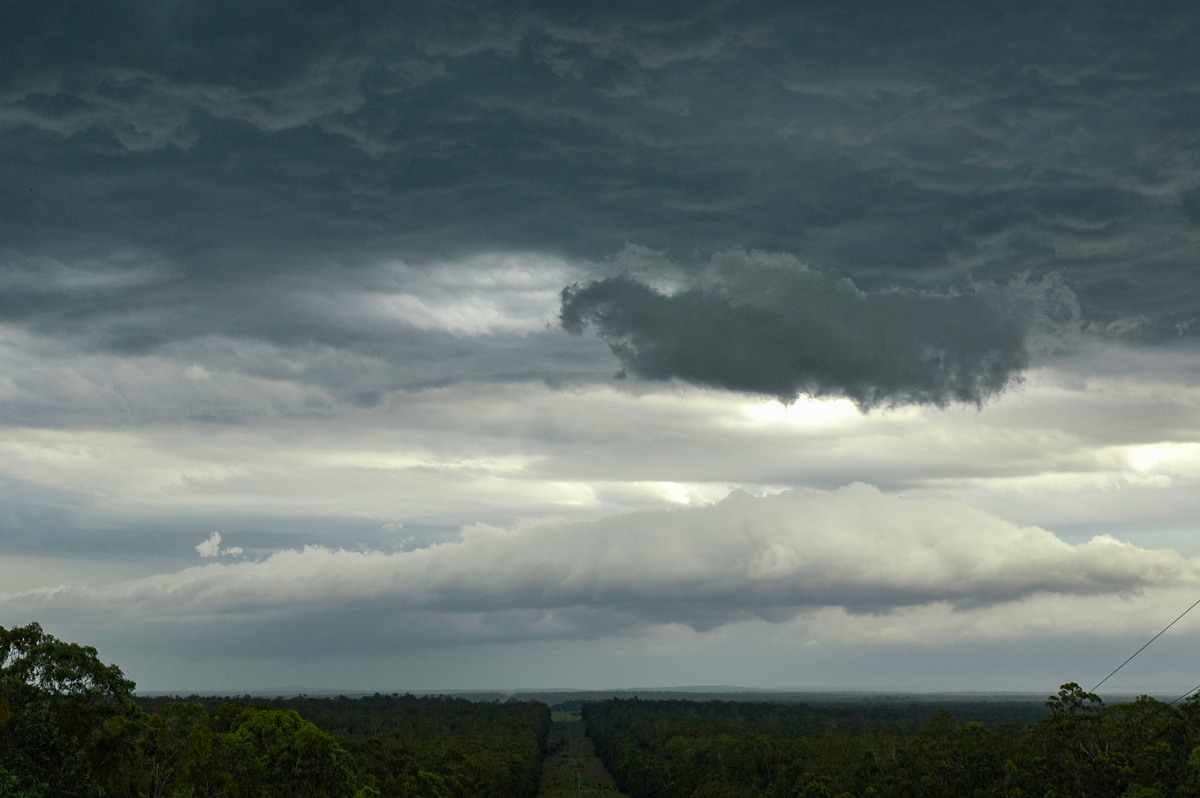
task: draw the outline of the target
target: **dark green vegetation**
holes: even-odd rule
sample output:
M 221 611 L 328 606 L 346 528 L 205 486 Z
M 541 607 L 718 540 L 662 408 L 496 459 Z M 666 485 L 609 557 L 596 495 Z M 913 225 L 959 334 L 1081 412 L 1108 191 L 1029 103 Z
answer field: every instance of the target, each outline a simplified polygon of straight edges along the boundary
M 872 713 L 764 703 L 613 700 L 587 704 L 583 711 L 595 748 L 621 787 L 635 798 L 737 798 L 877 796 L 916 797 L 1022 796 L 1044 798 L 1158 798 L 1200 795 L 1200 702 L 1191 699 L 1179 709 L 1148 697 L 1107 708 L 1093 695 L 1070 683 L 1048 701 L 1049 713 L 1033 724 L 961 722 L 940 711 L 911 731 L 914 719 L 892 707 Z
M 255 700 L 136 698 L 119 668 L 101 663 L 95 649 L 58 640 L 35 625 L 0 630 L 0 798 L 391 798 L 529 798 L 554 796 L 617 794 L 583 734 L 584 724 L 563 714 L 552 725 L 549 707 L 534 701 L 478 701 L 393 695 Z M 926 703 L 857 699 L 823 704 L 707 700 L 581 699 L 587 734 L 619 787 L 634 798 L 913 797 L 1161 798 L 1200 795 L 1200 699 L 1177 708 L 1147 697 L 1106 707 L 1097 697 L 1070 683 L 1037 710 L 1022 702 L 945 701 L 969 723 Z
M 540 798 L 629 798 L 618 791 L 611 775 L 595 755 L 591 740 L 585 734 L 584 725 L 577 713 L 559 713 L 553 717 L 548 748 L 548 755 L 543 766 Z
M 94 648 L 59 641 L 34 625 L 0 630 L 0 798 L 216 798 L 531 798 L 537 795 L 543 755 L 550 719 L 547 706 L 531 702 L 481 703 L 460 699 L 378 695 L 360 699 L 297 699 L 252 703 L 248 701 L 134 699 L 132 684 L 117 667 L 101 664 Z

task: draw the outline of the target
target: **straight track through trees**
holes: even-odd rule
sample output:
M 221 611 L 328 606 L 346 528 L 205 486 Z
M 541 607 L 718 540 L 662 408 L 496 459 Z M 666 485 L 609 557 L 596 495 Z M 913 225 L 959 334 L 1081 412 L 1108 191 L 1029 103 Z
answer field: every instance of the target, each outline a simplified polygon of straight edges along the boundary
M 543 766 L 540 798 L 629 798 L 626 794 L 619 791 L 612 777 L 595 753 L 592 742 L 585 734 L 584 724 L 577 715 L 557 715 L 553 718 L 549 739 L 549 751 Z

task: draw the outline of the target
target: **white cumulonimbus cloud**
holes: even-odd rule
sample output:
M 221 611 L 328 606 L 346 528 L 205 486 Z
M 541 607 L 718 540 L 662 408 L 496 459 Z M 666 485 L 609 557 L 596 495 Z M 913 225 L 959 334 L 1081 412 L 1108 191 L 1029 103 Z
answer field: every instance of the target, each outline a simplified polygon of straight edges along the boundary
M 0 595 L 0 609 L 70 622 L 94 611 L 163 622 L 205 619 L 329 618 L 364 612 L 375 618 L 422 618 L 423 636 L 494 640 L 498 634 L 574 637 L 627 632 L 657 624 L 680 624 L 702 631 L 744 620 L 784 621 L 833 608 L 852 616 L 903 615 L 908 609 L 938 606 L 957 616 L 988 608 L 1058 599 L 1108 601 L 1152 588 L 1186 589 L 1196 584 L 1200 563 L 1174 551 L 1143 549 L 1104 535 L 1074 546 L 1043 529 L 1019 526 L 955 501 L 899 498 L 862 483 L 829 492 L 792 492 L 758 498 L 739 492 L 714 505 L 641 511 L 590 522 L 526 523 L 508 529 L 479 525 L 465 529 L 458 540 L 403 552 L 353 551 L 314 547 L 278 552 L 260 561 L 217 563 L 98 587 L 62 586 Z M 232 553 L 214 532 L 197 550 L 205 558 Z M 1014 636 L 1030 631 L 1018 622 L 1008 632 Z M 428 622 L 437 616 L 446 619 L 444 629 Z

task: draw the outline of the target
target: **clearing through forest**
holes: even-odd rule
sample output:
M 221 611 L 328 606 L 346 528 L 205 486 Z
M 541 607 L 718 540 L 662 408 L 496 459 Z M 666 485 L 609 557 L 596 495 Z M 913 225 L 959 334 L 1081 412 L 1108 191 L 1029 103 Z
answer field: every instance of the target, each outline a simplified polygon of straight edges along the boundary
M 543 765 L 540 798 L 592 798 L 597 795 L 609 798 L 629 798 L 618 790 L 612 777 L 595 753 L 592 741 L 584 735 L 584 722 L 576 715 L 555 714 L 549 737 L 549 752 Z

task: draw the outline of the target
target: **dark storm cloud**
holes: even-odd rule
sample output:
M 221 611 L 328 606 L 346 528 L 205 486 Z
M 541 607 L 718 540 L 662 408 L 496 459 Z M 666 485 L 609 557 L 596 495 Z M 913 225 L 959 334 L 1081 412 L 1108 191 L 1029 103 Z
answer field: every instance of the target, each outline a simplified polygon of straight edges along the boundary
M 1073 296 L 1054 283 L 1037 286 L 1021 283 L 1005 288 L 978 286 L 967 292 L 945 293 L 898 289 L 864 293 L 848 279 L 836 279 L 799 267 L 757 265 L 753 253 L 725 253 L 702 283 L 668 294 L 624 275 L 570 287 L 563 292 L 560 322 L 568 332 L 578 334 L 591 324 L 629 372 L 648 379 L 678 379 L 714 387 L 773 395 L 788 402 L 801 394 L 847 396 L 863 407 L 903 403 L 980 403 L 1007 387 L 1029 363 L 1034 339 L 1073 326 Z
M 0 8 L 0 250 L 5 276 L 0 318 L 47 332 L 88 334 L 101 347 L 135 352 L 210 333 L 355 348 L 378 334 L 313 311 L 310 299 L 344 286 L 375 287 L 381 259 L 421 264 L 466 258 L 483 251 L 552 253 L 577 261 L 607 258 L 628 242 L 668 251 L 686 266 L 734 246 L 791 253 L 874 294 L 888 287 L 945 291 L 973 279 L 1004 285 L 1018 272 L 1063 274 L 1098 329 L 1153 340 L 1187 330 L 1200 311 L 1194 267 L 1200 234 L 1195 210 L 1200 168 L 1194 88 L 1200 56 L 1198 12 L 1182 4 L 1005 3 L 1002 7 L 921 3 L 632 4 L 516 3 L 435 4 L 170 2 L 18 0 Z

